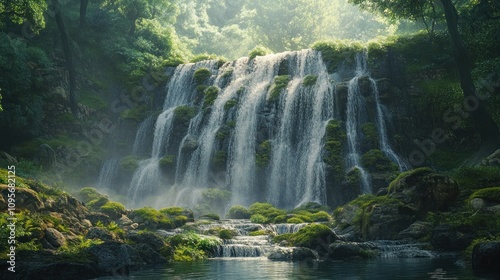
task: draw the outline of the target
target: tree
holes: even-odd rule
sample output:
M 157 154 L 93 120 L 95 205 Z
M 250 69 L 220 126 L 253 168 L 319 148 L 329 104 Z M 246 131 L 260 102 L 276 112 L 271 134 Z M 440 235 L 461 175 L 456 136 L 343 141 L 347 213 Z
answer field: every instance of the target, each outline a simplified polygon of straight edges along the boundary
M 0 1 L 0 27 L 1 29 L 6 22 L 11 22 L 17 24 L 22 24 L 27 21 L 31 24 L 32 30 L 36 32 L 45 27 L 44 13 L 47 8 L 46 0 L 7 0 L 5 1 Z
M 481 137 L 482 145 L 484 149 L 491 149 L 490 146 L 497 147 L 499 142 L 500 134 L 498 127 L 491 116 L 487 111 L 485 102 L 475 97 L 477 92 L 471 74 L 473 67 L 468 49 L 458 29 L 459 15 L 455 6 L 452 0 L 439 0 L 443 12 L 454 53 L 461 86 L 465 102 L 477 101 L 477 109 L 472 111 L 471 115 L 476 128 Z M 429 10 L 436 9 L 434 0 L 415 0 L 411 1 L 399 0 L 388 0 L 384 1 L 366 0 L 349 0 L 349 1 L 366 9 L 373 11 L 378 11 L 385 14 L 392 19 L 403 18 L 414 20 L 422 19 L 427 15 Z M 475 107 L 474 103 L 468 106 Z
M 135 33 L 138 19 L 153 19 L 161 16 L 165 14 L 173 14 L 176 8 L 176 7 L 171 0 L 122 0 L 117 3 L 120 13 L 124 16 L 130 21 L 130 25 L 129 34 L 132 35 Z

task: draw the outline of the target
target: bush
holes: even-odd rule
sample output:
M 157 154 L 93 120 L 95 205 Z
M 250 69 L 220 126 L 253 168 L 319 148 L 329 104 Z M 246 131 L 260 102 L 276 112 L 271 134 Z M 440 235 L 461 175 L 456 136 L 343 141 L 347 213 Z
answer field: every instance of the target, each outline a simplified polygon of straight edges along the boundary
M 87 203 L 93 200 L 103 197 L 105 197 L 106 196 L 98 192 L 95 188 L 91 187 L 85 187 L 81 189 L 78 194 L 79 198 L 85 203 Z
M 291 217 L 293 218 L 289 218 L 286 222 L 288 223 L 297 224 L 303 223 L 305 222 L 301 219 L 296 217 Z
M 102 196 L 87 203 L 87 207 L 91 209 L 92 210 L 96 211 L 109 202 L 109 199 L 106 197 Z
M 220 241 L 214 238 L 203 238 L 197 234 L 191 232 L 175 235 L 167 240 L 170 245 L 174 248 L 174 261 L 189 261 L 205 259 L 208 256 L 212 255 L 215 250 L 220 243 Z
M 221 229 L 219 233 L 219 237 L 222 239 L 231 239 L 233 238 L 235 234 L 230 230 L 226 229 Z
M 250 220 L 252 223 L 265 224 L 269 222 L 269 220 L 264 216 L 260 214 L 253 214 L 250 218 Z
M 111 201 L 107 201 L 104 205 L 100 207 L 100 211 L 113 219 L 117 219 L 120 218 L 123 213 L 125 213 L 125 207 L 122 203 Z
M 261 46 L 257 46 L 249 52 L 249 60 L 251 60 L 258 56 L 264 56 L 271 53 L 273 52 L 269 49 L 265 47 Z
M 130 216 L 133 217 L 139 216 L 143 221 L 149 221 L 148 229 L 171 229 L 174 227 L 174 223 L 165 215 L 159 211 L 153 208 L 149 207 L 145 207 L 143 208 L 137 209 L 132 212 Z
M 198 68 L 194 73 L 193 79 L 198 83 L 196 84 L 202 84 L 211 76 L 211 72 L 209 69 L 205 68 Z
M 226 218 L 233 219 L 249 219 L 251 216 L 251 214 L 249 210 L 244 207 L 240 205 L 235 205 L 230 208 L 226 215 Z

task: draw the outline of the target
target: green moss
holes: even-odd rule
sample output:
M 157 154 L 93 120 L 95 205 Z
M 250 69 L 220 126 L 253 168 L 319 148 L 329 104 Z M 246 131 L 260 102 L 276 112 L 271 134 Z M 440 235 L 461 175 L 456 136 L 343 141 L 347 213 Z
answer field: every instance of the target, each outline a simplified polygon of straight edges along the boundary
M 234 205 L 236 206 L 232 206 L 228 211 L 226 215 L 226 218 L 233 219 L 249 219 L 251 215 L 250 211 L 244 207 L 240 205 Z
M 217 208 L 225 204 L 229 200 L 231 196 L 231 192 L 230 192 L 226 190 L 215 188 L 208 188 L 204 190 L 203 189 L 202 195 L 203 201 L 209 205 L 214 208 Z
M 265 223 L 272 221 L 278 216 L 282 215 L 286 215 L 286 213 L 284 210 L 276 208 L 272 205 L 269 203 L 262 203 L 256 202 L 249 207 L 249 210 L 252 215 L 252 217 L 257 214 L 262 215 L 265 219 Z
M 172 248 L 174 248 L 174 252 L 173 255 L 174 261 L 189 261 L 201 260 L 206 258 L 212 254 L 217 246 L 221 244 L 217 239 L 213 238 L 205 238 L 198 235 L 192 232 L 187 233 L 179 234 L 169 238 L 167 241 Z
M 182 207 L 178 207 L 174 206 L 173 207 L 169 207 L 160 209 L 159 211 L 164 214 L 171 216 L 175 216 L 183 214 L 185 211 Z
M 181 215 L 174 217 L 174 221 L 175 227 L 180 227 L 186 224 L 189 220 L 189 218 L 185 216 Z
M 428 161 L 432 163 L 430 165 L 435 167 L 438 170 L 451 170 L 458 167 L 468 158 L 472 155 L 472 152 L 464 150 L 450 150 L 445 147 L 441 147 L 435 151 L 435 152 L 428 156 Z
M 289 218 L 286 222 L 286 223 L 297 224 L 303 223 L 305 222 L 301 219 L 297 217 L 291 217 L 293 218 Z
M 174 109 L 174 116 L 173 121 L 174 125 L 178 125 L 184 127 L 188 127 L 189 125 L 190 120 L 194 117 L 196 113 L 196 109 L 192 107 L 184 105 L 183 106 L 179 106 Z
M 236 234 L 232 231 L 227 229 L 224 229 L 220 230 L 219 234 L 219 238 L 224 239 L 232 239 L 235 235 Z
M 208 108 L 206 107 L 212 106 L 216 99 L 220 90 L 218 87 L 214 86 L 208 86 L 204 91 L 204 99 L 203 108 Z
M 397 172 L 399 167 L 387 158 L 383 152 L 377 149 L 373 149 L 362 155 L 361 159 L 362 163 L 369 171 L 374 172 Z
M 172 220 L 169 219 L 166 215 L 155 209 L 150 207 L 145 207 L 138 209 L 134 210 L 131 214 L 133 217 L 138 216 L 144 221 L 149 222 L 148 229 L 170 229 L 174 228 L 174 224 Z
M 265 224 L 269 223 L 269 219 L 263 215 L 259 214 L 253 214 L 252 216 L 251 214 L 250 220 L 252 223 Z
M 315 85 L 318 77 L 316 76 L 318 75 L 306 75 L 303 80 L 302 85 L 302 86 L 307 87 Z
M 166 155 L 166 156 L 161 159 L 160 158 L 159 164 L 160 168 L 165 172 L 171 171 L 172 169 L 176 167 L 176 159 L 175 155 Z
M 354 58 L 355 54 L 361 52 L 363 48 L 361 45 L 344 41 L 321 41 L 313 44 L 312 49 L 319 51 L 321 54 L 322 58 L 326 65 L 329 73 L 335 72 L 340 65 L 346 60 L 351 60 Z
M 106 196 L 98 192 L 95 188 L 91 187 L 83 187 L 78 193 L 78 195 L 79 199 L 85 203 L 87 203 L 93 200 L 103 197 L 105 197 Z
M 268 100 L 269 102 L 273 102 L 278 100 L 280 95 L 282 92 L 287 86 L 292 76 L 288 75 L 282 75 L 280 76 L 276 76 L 273 81 L 273 83 L 270 88 L 269 91 L 269 95 Z
M 301 213 L 305 211 L 305 212 L 310 213 L 315 213 L 323 211 L 323 212 L 331 210 L 330 209 L 328 206 L 319 204 L 320 203 L 313 202 L 309 202 L 307 203 L 301 204 L 300 206 L 290 211 L 292 213 Z
M 332 218 L 327 212 L 323 211 L 319 211 L 319 212 L 312 214 L 311 217 L 314 222 L 327 222 L 332 220 Z
M 286 223 L 287 219 L 288 219 L 288 215 L 280 215 L 276 217 L 275 217 L 273 221 L 273 222 L 277 224 L 278 223 Z
M 378 142 L 379 142 L 377 129 L 374 123 L 365 123 L 361 125 L 361 130 L 363 134 L 363 141 L 367 143 L 370 148 L 378 147 Z
M 109 201 L 102 205 L 99 210 L 103 213 L 111 217 L 112 218 L 120 218 L 123 213 L 125 213 L 125 207 L 122 203 L 111 201 Z
M 216 151 L 212 159 L 212 164 L 215 169 L 220 170 L 224 169 L 226 167 L 227 159 L 227 153 L 224 151 Z
M 356 167 L 353 167 L 346 175 L 346 181 L 348 185 L 353 187 L 358 186 L 361 182 L 361 177 L 362 175 L 360 169 Z
M 258 146 L 256 150 L 255 161 L 255 163 L 258 168 L 264 168 L 268 166 L 270 158 L 271 150 L 271 140 L 267 140 L 258 145 Z
M 264 230 L 258 230 L 250 232 L 249 231 L 249 236 L 254 236 L 269 235 L 270 233 L 268 231 Z
M 194 76 L 193 77 L 197 84 L 202 84 L 206 82 L 209 77 L 210 79 L 211 73 L 211 72 L 209 69 L 205 68 L 199 68 L 194 72 Z
M 267 48 L 266 48 L 262 46 L 257 46 L 249 52 L 249 60 L 251 60 L 258 56 L 264 56 L 271 53 L 273 52 Z
M 224 126 L 220 128 L 219 128 L 215 136 L 217 140 L 222 141 L 226 139 L 230 132 L 229 131 L 228 127 Z
M 136 156 L 129 156 L 122 158 L 120 161 L 120 168 L 125 171 L 131 173 L 135 172 L 139 165 L 138 160 L 140 159 Z
M 332 230 L 325 225 L 321 224 L 311 224 L 301 228 L 297 233 L 279 235 L 273 238 L 273 242 L 280 242 L 284 240 L 288 241 L 289 245 L 301 247 L 305 247 L 313 249 L 324 244 L 328 244 L 329 242 L 328 238 L 332 235 Z
M 224 106 L 224 110 L 228 110 L 232 108 L 238 104 L 237 100 L 233 99 L 229 100 L 228 100 Z
M 220 220 L 220 216 L 216 214 L 212 213 L 208 213 L 210 214 L 205 214 L 199 217 L 200 219 L 204 219 L 217 220 L 217 221 Z
M 488 187 L 495 187 L 500 185 L 500 167 L 484 166 L 478 167 L 463 167 L 458 169 L 454 171 L 451 175 L 459 184 L 462 189 L 465 195 L 469 195 L 475 190 Z
M 227 78 L 231 76 L 232 76 L 233 72 L 234 72 L 234 68 L 230 67 L 228 68 L 222 73 L 221 77 L 223 78 Z
M 326 152 L 323 158 L 324 162 L 331 168 L 332 175 L 339 181 L 341 181 L 341 179 L 344 175 L 345 165 L 345 160 L 343 156 L 343 149 L 346 138 L 346 134 L 342 127 L 341 122 L 337 120 L 330 120 L 327 125 L 325 129 L 325 144 L 324 148 Z
M 500 203 L 500 187 L 489 187 L 491 188 L 486 188 L 475 191 L 470 197 L 470 199 L 479 198 L 484 199 L 488 201 L 492 201 Z
M 407 171 L 402 173 L 397 176 L 397 178 L 392 181 L 389 185 L 388 191 L 391 193 L 392 192 L 396 191 L 396 188 L 397 182 L 411 176 L 417 176 L 425 174 L 432 173 L 432 169 L 431 169 L 427 167 L 422 167 L 420 168 L 419 168 Z
M 106 197 L 102 196 L 87 203 L 87 207 L 91 209 L 92 210 L 97 211 L 103 206 L 109 202 L 109 199 Z

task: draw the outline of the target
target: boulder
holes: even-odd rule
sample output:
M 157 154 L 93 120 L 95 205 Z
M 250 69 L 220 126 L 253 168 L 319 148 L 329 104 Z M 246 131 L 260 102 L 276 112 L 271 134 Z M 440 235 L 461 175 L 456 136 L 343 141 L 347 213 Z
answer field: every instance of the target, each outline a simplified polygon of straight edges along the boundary
M 453 251 L 457 251 L 466 249 L 470 245 L 474 238 L 474 236 L 471 232 L 471 230 L 459 229 L 447 224 L 443 224 L 436 227 L 432 232 L 430 242 L 433 247 L 438 250 Z
M 165 245 L 163 238 L 162 238 L 156 234 L 149 232 L 138 233 L 136 232 L 129 232 L 127 235 L 127 239 L 128 239 L 138 244 L 145 244 L 147 245 L 155 251 L 157 252 L 161 250 Z
M 329 245 L 329 249 L 328 253 L 330 258 L 338 260 L 353 259 L 363 259 L 375 257 L 377 254 L 376 248 L 365 243 L 355 242 L 337 241 Z
M 39 197 L 37 192 L 31 189 L 19 187 L 16 187 L 15 191 L 16 209 L 26 209 L 32 212 L 36 212 L 41 210 L 45 208 L 43 201 Z M 0 184 L 0 194 L 3 198 L 4 201 L 8 201 L 9 190 L 8 185 Z M 0 210 L 6 210 L 8 205 L 3 203 L 0 205 Z
M 362 230 L 363 239 L 368 240 L 390 239 L 394 239 L 400 231 L 406 228 L 414 222 L 415 222 L 415 218 L 412 212 L 412 209 L 409 209 L 404 206 L 393 204 L 375 204 L 368 209 L 365 216 L 367 220 L 363 223 Z
M 96 262 L 95 268 L 101 273 L 106 274 L 119 274 L 123 271 L 128 271 L 129 267 L 131 263 L 130 253 L 133 249 L 128 245 L 116 242 L 107 242 L 102 244 L 90 247 L 86 251 L 86 253 L 90 254 Z
M 43 144 L 39 146 L 37 151 L 35 155 L 35 163 L 37 163 L 41 165 L 44 170 L 49 170 L 53 168 L 56 162 L 56 154 L 54 150 L 47 144 Z
M 93 225 L 98 224 L 96 223 L 100 221 L 100 222 L 106 225 L 112 222 L 111 218 L 107 215 L 99 212 L 92 212 L 88 214 L 87 214 L 85 218 L 90 221 Z
M 488 242 L 480 243 L 474 246 L 472 252 L 472 268 L 476 271 L 485 272 L 500 273 L 500 240 L 495 242 Z
M 56 263 L 44 265 L 36 267 L 27 267 L 27 273 L 21 272 L 22 276 L 16 279 L 42 280 L 49 279 L 91 279 L 96 278 L 100 275 L 95 268 L 90 265 L 86 264 L 71 263 L 65 262 L 60 263 Z
M 417 221 L 412 224 L 407 228 L 400 232 L 397 236 L 397 237 L 401 239 L 405 239 L 407 238 L 417 240 L 425 237 L 431 233 L 431 226 L 429 223 L 421 221 Z
M 158 251 L 155 250 L 146 244 L 136 244 L 131 246 L 130 257 L 131 265 L 142 265 L 161 264 L 168 263 L 167 259 L 160 255 Z
M 114 235 L 108 230 L 103 228 L 95 227 L 91 227 L 88 231 L 86 235 L 86 238 L 89 239 L 99 239 L 103 241 L 112 241 L 116 239 Z
M 49 228 L 45 229 L 45 239 L 49 244 L 55 248 L 58 248 L 65 245 L 66 244 L 66 240 L 63 234 L 57 230 L 53 228 Z
M 481 165 L 486 166 L 500 166 L 500 149 L 498 149 L 490 155 L 482 160 Z
M 419 215 L 424 215 L 429 211 L 447 211 L 450 205 L 455 202 L 459 194 L 459 190 L 458 183 L 454 181 L 451 177 L 434 173 L 428 168 L 420 168 L 403 173 L 390 184 L 389 189 L 389 197 L 397 198 L 406 204 L 416 209 Z

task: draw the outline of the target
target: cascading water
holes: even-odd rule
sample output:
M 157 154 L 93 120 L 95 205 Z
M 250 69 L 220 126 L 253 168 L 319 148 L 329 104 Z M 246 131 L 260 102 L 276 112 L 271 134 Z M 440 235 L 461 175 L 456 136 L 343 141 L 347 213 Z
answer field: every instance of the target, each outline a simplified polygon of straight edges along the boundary
M 327 189 L 332 184 L 326 180 L 328 170 L 323 159 L 324 134 L 328 122 L 345 113 L 345 126 L 347 138 L 346 172 L 356 167 L 361 175 L 361 193 L 371 193 L 369 176 L 361 164 L 361 125 L 367 122 L 365 98 L 360 88 L 360 81 L 367 78 L 370 82 L 376 108 L 372 122 L 377 124 L 381 150 L 404 171 L 405 166 L 390 146 L 386 130 L 386 119 L 383 106 L 380 102 L 376 81 L 369 76 L 366 64 L 366 54 L 359 54 L 356 58 L 357 65 L 354 77 L 348 83 L 346 112 L 338 112 L 336 85 L 343 73 L 329 73 L 319 52 L 312 49 L 257 57 L 251 60 L 244 58 L 218 66 L 218 61 L 206 61 L 178 66 L 170 79 L 162 111 L 159 115 L 151 116 L 139 125 L 132 153 L 136 157 L 150 157 L 139 161 L 128 188 L 129 206 L 136 207 L 144 204 L 192 206 L 203 203 L 204 191 L 208 188 L 224 189 L 230 192 L 230 198 L 219 205 L 221 214 L 225 207 L 236 204 L 247 206 L 256 201 L 268 201 L 280 207 L 291 208 L 310 201 L 327 204 Z M 176 125 L 176 109 L 186 105 L 198 112 L 187 122 L 183 122 L 181 133 Z M 195 70 L 206 67 L 211 73 L 211 78 L 201 84 L 194 79 Z M 216 92 L 213 102 L 207 102 L 201 98 L 209 89 Z M 163 159 L 173 165 L 171 174 L 159 166 Z M 144 201 L 147 196 L 155 196 L 156 201 Z

